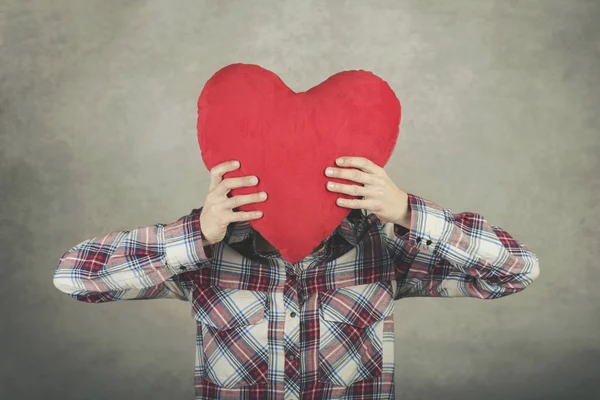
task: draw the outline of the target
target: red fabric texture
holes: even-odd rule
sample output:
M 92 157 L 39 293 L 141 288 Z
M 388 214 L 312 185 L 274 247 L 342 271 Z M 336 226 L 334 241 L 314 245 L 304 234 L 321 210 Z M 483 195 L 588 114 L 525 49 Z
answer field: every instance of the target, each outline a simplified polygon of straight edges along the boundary
M 249 221 L 253 228 L 274 246 L 286 261 L 293 263 L 304 259 L 341 223 L 351 210 L 336 204 L 336 198 L 356 199 L 356 197 L 327 190 L 326 185 L 328 181 L 347 184 L 359 184 L 353 181 L 327 177 L 324 172 L 327 167 L 338 167 L 334 162 L 340 156 L 355 156 L 366 157 L 381 167 L 385 166 L 393 151 L 398 137 L 401 112 L 400 102 L 387 83 L 372 73 L 364 70 L 339 72 L 308 91 L 295 93 L 276 74 L 257 65 L 245 64 L 231 64 L 216 72 L 206 83 L 198 100 L 197 132 L 203 162 L 209 171 L 215 166 L 228 160 L 240 160 L 241 167 L 224 175 L 223 179 L 253 175 L 259 177 L 258 185 L 233 189 L 229 196 L 249 194 L 264 191 L 269 195 L 266 201 L 239 206 L 236 211 L 263 211 L 263 217 Z

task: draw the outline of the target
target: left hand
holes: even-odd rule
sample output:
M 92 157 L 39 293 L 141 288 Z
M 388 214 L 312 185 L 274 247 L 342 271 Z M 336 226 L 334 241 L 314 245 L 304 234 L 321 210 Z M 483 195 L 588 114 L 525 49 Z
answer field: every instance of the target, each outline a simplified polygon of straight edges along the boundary
M 362 197 L 362 199 L 348 199 L 338 198 L 336 203 L 340 206 L 353 209 L 364 209 L 375 214 L 383 223 L 392 222 L 410 228 L 410 211 L 407 193 L 398 188 L 383 169 L 365 157 L 346 157 L 337 158 L 336 164 L 347 168 L 338 168 L 330 167 L 334 174 L 326 176 L 354 181 L 363 185 L 350 185 L 328 182 L 327 189 L 333 192 L 343 193 L 348 195 Z M 329 183 L 333 183 L 333 188 L 329 188 Z

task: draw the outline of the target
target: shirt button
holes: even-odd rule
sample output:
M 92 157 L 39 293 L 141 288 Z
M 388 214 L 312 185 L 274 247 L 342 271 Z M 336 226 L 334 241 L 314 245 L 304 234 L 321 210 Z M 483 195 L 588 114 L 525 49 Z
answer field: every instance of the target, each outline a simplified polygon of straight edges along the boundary
M 429 245 L 433 242 L 431 240 L 427 240 L 426 244 Z
M 180 266 L 180 270 L 184 270 L 187 268 L 184 266 Z
M 419 236 L 416 240 L 417 243 L 420 243 L 421 242 L 421 238 Z
M 295 360 L 295 356 L 294 355 L 290 355 L 289 358 L 292 362 L 293 361 Z
M 297 315 L 296 314 L 295 312 L 291 312 L 290 317 L 293 318 Z

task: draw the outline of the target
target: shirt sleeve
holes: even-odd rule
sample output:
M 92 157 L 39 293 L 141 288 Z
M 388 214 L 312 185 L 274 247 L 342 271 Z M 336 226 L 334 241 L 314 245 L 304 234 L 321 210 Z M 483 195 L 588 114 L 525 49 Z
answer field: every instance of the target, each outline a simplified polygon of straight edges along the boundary
M 157 224 L 128 231 L 117 231 L 81 242 L 63 254 L 54 272 L 53 281 L 56 288 L 80 301 L 91 303 L 100 303 L 119 300 L 134 300 L 168 298 L 187 300 L 189 291 L 187 282 L 196 270 L 209 266 L 213 247 L 203 242 L 199 217 L 202 207 L 172 223 L 166 224 Z
M 382 226 L 387 248 L 394 261 L 397 284 L 395 298 L 420 296 L 437 297 L 471 297 L 485 299 L 494 299 L 522 291 L 539 276 L 539 258 L 525 246 L 501 228 L 488 223 L 483 216 L 476 213 L 466 212 L 455 214 L 451 211 L 433 202 L 408 193 L 411 216 L 410 229 L 389 222 Z

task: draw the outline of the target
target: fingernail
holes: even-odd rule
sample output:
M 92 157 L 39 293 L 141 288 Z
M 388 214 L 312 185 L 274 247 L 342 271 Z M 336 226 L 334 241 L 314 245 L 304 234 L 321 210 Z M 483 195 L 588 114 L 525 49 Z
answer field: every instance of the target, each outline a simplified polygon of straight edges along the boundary
M 255 177 L 253 177 L 252 176 L 251 181 L 252 184 L 256 184 L 258 181 L 259 180 Z
M 234 167 L 238 167 L 239 166 L 239 162 L 237 161 L 233 161 L 232 163 Z
M 338 164 L 343 164 L 344 162 L 344 160 L 343 159 L 339 159 L 337 160 Z
M 326 171 L 326 175 L 331 175 L 333 172 L 334 171 L 330 168 L 327 168 Z

